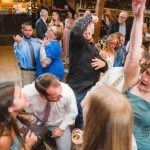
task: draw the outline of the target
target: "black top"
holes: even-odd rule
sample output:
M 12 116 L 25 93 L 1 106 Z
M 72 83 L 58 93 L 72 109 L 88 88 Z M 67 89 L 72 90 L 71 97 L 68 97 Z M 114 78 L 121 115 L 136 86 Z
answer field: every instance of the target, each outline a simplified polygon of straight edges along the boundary
M 67 82 L 72 88 L 75 92 L 83 92 L 89 89 L 98 81 L 100 74 L 100 72 L 105 72 L 103 71 L 107 70 L 107 63 L 106 66 L 104 68 L 96 70 L 93 67 L 92 69 L 91 63 L 92 59 L 96 57 L 102 59 L 100 56 L 98 51 L 93 43 L 91 43 L 88 41 L 83 37 L 83 33 L 88 25 L 92 20 L 92 18 L 91 16 L 87 16 L 78 22 L 77 21 L 76 25 L 72 28 L 70 36 L 69 51 L 69 73 L 67 77 Z
M 39 18 L 36 22 L 35 26 L 36 30 L 36 36 L 41 39 L 43 39 L 45 36 L 46 31 L 47 33 L 47 26 L 41 18 Z

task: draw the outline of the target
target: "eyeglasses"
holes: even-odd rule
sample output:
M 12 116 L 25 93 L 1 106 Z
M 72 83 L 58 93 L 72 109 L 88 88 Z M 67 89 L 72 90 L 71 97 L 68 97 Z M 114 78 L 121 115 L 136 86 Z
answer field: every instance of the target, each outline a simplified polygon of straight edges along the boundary
M 112 42 L 109 43 L 116 46 L 118 43 Z
M 127 17 L 123 16 L 119 16 L 119 18 L 121 18 L 125 19 Z
M 52 32 L 55 36 L 56 34 L 52 28 L 50 28 L 46 31 L 49 32 L 49 31 Z

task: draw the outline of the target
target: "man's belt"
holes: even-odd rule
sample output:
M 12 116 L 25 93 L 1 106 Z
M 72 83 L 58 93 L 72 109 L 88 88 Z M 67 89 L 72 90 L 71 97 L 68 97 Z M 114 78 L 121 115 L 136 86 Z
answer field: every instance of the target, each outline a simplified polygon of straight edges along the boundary
M 35 69 L 27 69 L 20 67 L 21 70 L 28 71 L 35 71 Z

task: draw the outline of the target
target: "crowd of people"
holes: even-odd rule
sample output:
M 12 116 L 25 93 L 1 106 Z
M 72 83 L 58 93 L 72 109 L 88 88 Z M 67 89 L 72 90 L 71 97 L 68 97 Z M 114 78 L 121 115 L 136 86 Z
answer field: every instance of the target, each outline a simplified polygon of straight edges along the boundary
M 45 137 L 40 135 L 50 133 L 48 141 L 54 138 L 57 150 L 70 150 L 72 149 L 81 150 L 150 150 L 150 62 L 150 37 L 147 29 L 148 27 L 144 20 L 144 13 L 146 0 L 133 0 L 132 5 L 133 21 L 132 26 L 128 25 L 126 21 L 128 16 L 127 12 L 123 11 L 119 13 L 118 21 L 111 24 L 109 30 L 104 46 L 100 47 L 99 43 L 94 43 L 93 37 L 94 31 L 94 24 L 98 22 L 98 17 L 92 15 L 88 9 L 85 13 L 83 17 L 74 19 L 72 13 L 68 11 L 67 16 L 63 23 L 60 19 L 59 12 L 53 12 L 49 24 L 47 21 L 49 15 L 47 9 L 41 9 L 39 18 L 35 23 L 36 37 L 33 37 L 33 30 L 32 25 L 28 22 L 23 23 L 21 29 L 22 35 L 13 36 L 14 40 L 14 50 L 21 72 L 22 83 L 19 87 L 14 81 L 0 82 L 0 149 L 11 150 L 33 150 L 39 139 L 39 134 L 44 142 Z M 69 65 L 69 71 L 66 78 L 66 84 L 63 80 L 65 73 L 65 69 L 64 65 L 68 61 Z M 29 116 L 25 122 L 19 117 L 23 114 Z M 47 145 L 41 149 L 46 150 Z M 40 150 L 38 145 L 35 150 Z M 50 141 L 46 142 L 50 147 Z

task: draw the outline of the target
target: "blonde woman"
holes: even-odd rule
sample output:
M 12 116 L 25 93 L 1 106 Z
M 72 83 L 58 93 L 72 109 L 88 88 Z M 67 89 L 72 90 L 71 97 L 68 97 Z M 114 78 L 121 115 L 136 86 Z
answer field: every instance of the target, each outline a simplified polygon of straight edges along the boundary
M 55 75 L 59 80 L 62 80 L 64 76 L 64 65 L 61 57 L 62 51 L 60 43 L 60 41 L 62 37 L 62 32 L 61 27 L 55 26 L 50 26 L 45 34 L 45 37 L 43 41 L 42 42 L 39 54 L 38 55 L 36 66 L 36 77 L 44 73 L 51 73 Z
M 115 34 L 111 34 L 111 36 L 110 34 L 106 40 L 105 45 L 104 51 L 103 49 L 101 52 L 101 54 L 104 60 L 106 60 L 106 61 L 108 64 L 109 68 L 113 67 L 115 60 L 115 59 L 117 55 L 119 44 L 118 36 Z
M 55 26 L 61 27 L 63 33 L 64 27 L 64 26 L 62 22 L 60 20 L 60 16 L 58 12 L 53 12 L 52 15 L 51 20 L 48 26 L 48 27 Z

